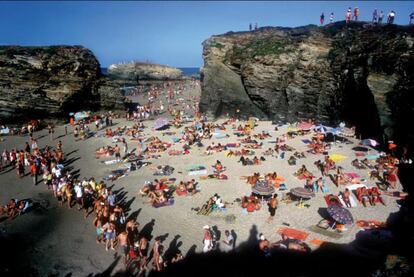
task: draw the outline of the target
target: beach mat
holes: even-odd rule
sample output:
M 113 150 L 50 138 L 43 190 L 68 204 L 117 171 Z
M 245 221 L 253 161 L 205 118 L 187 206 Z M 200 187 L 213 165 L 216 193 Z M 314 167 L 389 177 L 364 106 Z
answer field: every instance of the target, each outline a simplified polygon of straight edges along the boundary
M 356 152 L 355 155 L 357 157 L 364 157 L 367 155 L 364 153 L 360 152 Z
M 375 220 L 358 220 L 356 223 L 357 226 L 364 229 L 364 230 L 381 229 L 386 227 L 386 223 L 384 222 L 379 221 Z
M 343 235 L 334 231 L 329 230 L 325 230 L 321 228 L 316 226 L 317 225 L 313 225 L 309 227 L 308 226 L 308 230 L 312 232 L 317 233 L 330 238 L 334 239 L 338 239 L 342 238 Z
M 156 203 L 155 202 L 152 206 L 155 208 L 158 208 L 163 207 L 170 206 L 174 204 L 174 199 L 169 199 L 168 201 L 160 204 Z
M 331 156 L 330 154 L 330 159 L 331 159 L 335 162 L 339 162 L 345 160 L 347 157 L 343 155 L 339 154 L 332 154 Z
M 310 144 L 311 142 L 311 140 L 307 139 L 302 139 L 301 141 L 306 144 Z
M 315 246 L 319 247 L 324 243 L 327 241 L 316 239 L 314 239 L 310 241 L 311 244 Z
M 288 237 L 293 239 L 297 239 L 303 241 L 305 241 L 309 235 L 309 233 L 299 230 L 291 228 L 286 227 L 282 227 L 278 229 L 277 234 L 278 232 L 281 236 L 282 234 Z

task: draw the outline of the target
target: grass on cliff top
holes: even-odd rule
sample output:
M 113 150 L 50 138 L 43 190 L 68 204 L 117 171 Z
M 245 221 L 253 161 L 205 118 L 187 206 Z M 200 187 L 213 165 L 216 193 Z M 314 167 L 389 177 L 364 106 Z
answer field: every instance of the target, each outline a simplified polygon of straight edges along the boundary
M 212 42 L 210 45 L 210 47 L 221 49 L 225 47 L 223 44 L 216 42 Z
M 238 45 L 234 45 L 232 50 L 233 54 L 233 59 L 238 59 L 253 58 L 257 56 L 278 55 L 292 51 L 291 49 L 287 48 L 288 42 L 286 41 L 282 41 L 278 39 L 271 38 L 262 38 L 254 39 L 250 41 L 246 44 L 240 46 Z

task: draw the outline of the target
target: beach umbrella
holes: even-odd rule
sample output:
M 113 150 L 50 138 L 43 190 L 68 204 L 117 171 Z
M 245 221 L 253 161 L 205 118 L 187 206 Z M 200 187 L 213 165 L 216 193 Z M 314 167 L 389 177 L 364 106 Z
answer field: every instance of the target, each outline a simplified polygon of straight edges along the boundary
M 353 217 L 349 210 L 345 209 L 345 208 L 333 205 L 329 205 L 327 209 L 329 215 L 337 222 L 341 224 L 352 224 L 354 221 Z
M 255 185 L 252 187 L 252 191 L 255 195 L 256 194 L 263 196 L 268 196 L 273 194 L 275 190 L 275 188 L 274 187 L 269 185 L 267 182 L 263 181 L 257 181 Z
M 164 118 L 165 117 L 161 117 L 157 119 L 154 123 L 154 129 L 156 130 L 160 129 L 169 125 L 169 123 L 168 119 Z
M 301 122 L 300 124 L 299 122 L 298 128 L 301 130 L 310 130 L 314 125 L 311 123 L 305 122 Z
M 346 156 L 338 154 L 332 154 L 331 156 L 330 154 L 330 159 L 331 159 L 335 162 L 339 162 L 347 158 Z
M 366 139 L 362 140 L 358 143 L 365 146 L 370 146 L 375 147 L 380 144 L 376 141 L 372 139 Z
M 306 189 L 302 187 L 295 187 L 290 190 L 290 193 L 300 198 L 309 199 L 315 196 L 314 192 L 313 192 L 310 190 Z
M 359 146 L 355 146 L 357 147 L 353 147 L 352 150 L 360 152 L 367 152 L 369 149 L 365 147 Z

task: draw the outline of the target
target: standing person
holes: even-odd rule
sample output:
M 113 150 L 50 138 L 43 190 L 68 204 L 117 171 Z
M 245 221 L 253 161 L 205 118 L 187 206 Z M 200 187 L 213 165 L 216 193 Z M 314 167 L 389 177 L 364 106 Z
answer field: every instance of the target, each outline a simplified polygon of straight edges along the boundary
M 382 24 L 383 18 L 384 18 L 384 14 L 383 11 L 381 11 L 378 17 L 378 24 Z
M 378 14 L 377 9 L 374 9 L 373 14 L 372 21 L 373 23 L 377 23 L 378 18 Z
M 69 135 L 68 134 L 68 127 L 66 123 L 64 126 L 65 132 L 65 136 Z
M 253 24 L 249 23 L 249 31 L 252 31 L 252 25 Z
M 48 131 L 50 140 L 53 140 L 53 131 L 54 133 L 53 127 L 50 123 L 48 126 Z
M 225 230 L 225 238 L 222 242 L 224 243 L 224 251 L 227 252 L 232 251 L 234 247 L 234 239 L 229 230 Z
M 272 198 L 268 201 L 268 210 L 270 214 L 269 218 L 267 219 L 267 223 L 270 223 L 273 219 L 275 215 L 276 210 L 278 205 L 277 194 L 274 194 Z
M 255 25 L 254 29 L 257 30 L 258 28 L 258 23 L 255 23 Z
M 79 211 L 84 208 L 83 190 L 81 183 L 82 182 L 76 181 L 75 183 L 74 190 L 76 199 L 76 203 Z
M 323 25 L 324 23 L 324 16 L 325 18 L 323 11 L 322 14 L 320 16 L 320 25 Z
M 123 145 L 124 155 L 127 155 L 128 153 L 128 145 L 125 138 L 124 137 L 122 141 Z
M 117 162 L 120 162 L 121 160 L 120 153 L 120 149 L 118 145 L 116 144 L 114 148 L 115 158 Z
M 351 7 L 349 7 L 346 13 L 346 23 L 349 23 L 351 21 L 352 13 Z
M 395 13 L 392 9 L 388 15 L 387 22 L 389 24 L 393 24 L 395 16 Z
M 119 245 L 121 249 L 121 251 L 124 257 L 124 264 L 127 265 L 129 258 L 129 251 L 128 236 L 127 232 L 123 231 L 118 235 L 118 239 Z
M 110 250 L 109 249 L 109 245 L 111 248 L 111 250 L 115 250 L 114 247 L 114 242 L 116 237 L 116 233 L 115 226 L 113 223 L 107 222 L 103 227 L 105 231 L 106 247 L 106 251 Z
M 358 7 L 355 7 L 354 12 L 354 20 L 357 21 L 358 21 L 359 13 L 360 12 Z
M 412 21 L 414 18 L 414 12 L 412 12 L 409 16 L 410 21 L 409 19 L 409 25 L 412 25 Z
M 31 175 L 33 179 L 33 185 L 36 185 L 37 183 L 38 172 L 38 168 L 36 163 L 37 162 L 33 161 L 31 163 Z
M 212 235 L 210 229 L 211 228 L 207 225 L 203 226 L 204 231 L 204 235 L 203 242 L 204 243 L 203 252 L 205 253 L 209 252 L 212 248 L 213 245 L 212 240 Z
M 330 19 L 330 23 L 333 23 L 334 19 L 334 14 L 332 11 L 329 18 Z

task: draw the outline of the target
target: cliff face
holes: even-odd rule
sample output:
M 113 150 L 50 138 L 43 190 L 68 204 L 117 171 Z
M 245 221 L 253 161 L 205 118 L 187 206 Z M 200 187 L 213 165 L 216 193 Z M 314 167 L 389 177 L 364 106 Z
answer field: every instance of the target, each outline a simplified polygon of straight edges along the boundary
M 23 47 L 15 46 L 2 46 L 0 50 L 0 117 L 7 118 L 64 115 L 68 112 L 85 108 L 97 109 L 102 108 L 122 108 L 122 95 L 119 88 L 113 87 L 108 92 L 109 82 L 101 76 L 99 63 L 91 51 L 80 46 Z
M 243 114 L 290 122 L 310 118 L 315 118 L 327 124 L 334 124 L 340 119 L 356 126 L 362 135 L 381 138 L 384 133 L 389 137 L 408 135 L 413 136 L 413 131 L 407 131 L 407 118 L 413 118 L 413 102 L 409 96 L 413 89 L 414 45 L 414 27 L 376 26 L 360 23 L 345 24 L 343 21 L 324 27 L 309 26 L 294 28 L 262 28 L 253 32 L 228 33 L 210 38 L 203 43 L 203 55 L 205 63 L 202 73 L 202 95 L 200 105 L 201 111 L 208 112 L 217 116 L 223 114 L 234 114 L 237 108 Z
M 178 69 L 163 65 L 152 64 L 148 63 L 132 62 L 133 63 L 118 64 L 114 64 L 108 67 L 108 76 L 113 79 L 118 79 L 130 81 L 149 80 L 173 80 L 178 79 L 182 77 L 182 72 Z

